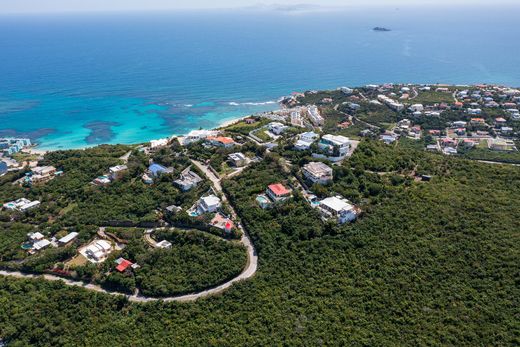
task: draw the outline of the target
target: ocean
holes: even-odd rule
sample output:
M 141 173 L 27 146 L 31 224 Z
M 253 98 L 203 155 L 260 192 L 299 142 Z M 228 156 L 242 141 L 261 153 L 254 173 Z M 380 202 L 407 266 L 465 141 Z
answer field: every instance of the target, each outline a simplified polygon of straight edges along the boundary
M 288 8 L 263 10 L 191 11 L 164 13 L 0 15 L 0 136 L 28 136 L 36 141 L 41 149 L 59 149 L 80 148 L 105 143 L 137 143 L 184 133 L 194 129 L 211 128 L 237 117 L 277 108 L 276 99 L 292 92 L 389 82 L 432 83 L 495 83 L 520 87 L 520 26 L 515 24 L 520 7 L 489 7 L 457 7 L 355 8 L 331 11 L 301 11 Z M 372 32 L 374 26 L 389 27 L 391 32 Z

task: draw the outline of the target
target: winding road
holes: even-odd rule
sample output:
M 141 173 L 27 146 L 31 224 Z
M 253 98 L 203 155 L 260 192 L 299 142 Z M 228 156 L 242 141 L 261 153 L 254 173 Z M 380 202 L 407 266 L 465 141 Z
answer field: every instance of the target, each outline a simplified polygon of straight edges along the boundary
M 79 287 L 89 290 L 110 295 L 119 296 L 124 296 L 131 302 L 143 303 L 156 301 L 173 302 L 189 302 L 206 297 L 219 294 L 230 288 L 233 284 L 250 278 L 254 276 L 257 270 L 258 264 L 258 256 L 253 244 L 246 231 L 241 224 L 236 223 L 242 232 L 242 237 L 240 241 L 247 250 L 247 262 L 246 266 L 238 276 L 224 283 L 209 289 L 189 294 L 161 298 L 142 296 L 137 292 L 133 295 L 128 295 L 117 292 L 107 291 L 98 285 L 62 278 L 54 275 L 46 274 L 39 275 L 23 273 L 18 271 L 14 271 L 0 270 L 0 275 L 23 279 L 44 279 L 50 281 L 60 281 L 66 285 L 70 286 Z M 197 161 L 192 160 L 193 164 L 197 166 L 208 178 L 213 183 L 214 189 L 222 194 L 222 200 L 227 202 L 227 198 L 223 192 L 219 178 L 212 173 L 207 166 Z M 233 207 L 229 204 L 233 216 L 236 220 L 237 214 Z

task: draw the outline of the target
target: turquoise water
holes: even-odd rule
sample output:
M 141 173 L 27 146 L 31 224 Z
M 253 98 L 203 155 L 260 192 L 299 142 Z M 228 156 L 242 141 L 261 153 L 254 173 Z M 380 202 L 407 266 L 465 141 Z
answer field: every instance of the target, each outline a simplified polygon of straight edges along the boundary
M 498 83 L 520 87 L 520 65 L 518 61 L 520 26 L 515 24 L 520 7 L 411 8 L 357 9 L 342 12 L 299 13 L 283 11 L 231 11 L 94 15 L 0 16 L 0 135 L 31 136 L 43 149 L 76 148 L 105 143 L 136 143 L 202 128 L 212 128 L 227 120 L 252 113 L 274 109 L 279 97 L 295 91 L 388 82 L 447 83 Z M 376 26 L 390 27 L 392 32 L 380 33 L 370 30 Z

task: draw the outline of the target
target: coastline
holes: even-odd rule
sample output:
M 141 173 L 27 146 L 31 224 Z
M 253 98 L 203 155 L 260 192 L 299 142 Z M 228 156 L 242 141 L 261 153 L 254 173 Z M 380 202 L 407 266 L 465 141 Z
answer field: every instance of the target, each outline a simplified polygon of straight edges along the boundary
M 75 150 L 81 150 L 107 144 L 109 143 L 100 143 L 94 145 L 79 147 L 70 148 L 50 149 L 43 149 L 39 148 L 39 144 L 23 150 L 28 153 L 42 156 L 50 152 L 60 151 Z M 239 117 L 223 121 L 212 128 L 203 130 L 222 130 L 222 129 L 230 126 L 250 117 L 264 113 L 262 112 L 258 113 L 243 115 L 239 116 Z M 167 138 L 170 139 L 186 136 L 189 132 L 186 133 L 178 134 L 168 136 Z M 144 143 L 159 139 L 158 138 L 154 138 L 147 141 L 125 144 L 126 145 L 136 145 L 140 143 Z M 280 102 L 275 103 L 281 108 Z M 198 129 L 193 129 L 189 131 L 197 130 Z M 116 145 L 119 143 L 111 144 L 112 145 Z

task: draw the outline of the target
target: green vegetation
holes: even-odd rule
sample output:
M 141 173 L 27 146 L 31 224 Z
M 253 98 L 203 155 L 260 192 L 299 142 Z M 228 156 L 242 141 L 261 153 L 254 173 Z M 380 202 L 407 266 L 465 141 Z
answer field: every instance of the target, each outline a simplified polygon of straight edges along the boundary
M 309 230 L 317 225 L 310 216 L 296 212 L 282 227 L 276 211 L 269 211 L 264 215 L 247 211 L 253 208 L 249 195 L 261 190 L 263 185 L 286 177 L 274 166 L 252 168 L 247 174 L 225 184 L 233 199 L 247 203 L 240 212 L 260 248 L 260 268 L 255 278 L 235 286 L 223 295 L 187 304 L 131 304 L 123 299 L 43 281 L 26 281 L 0 277 L 1 314 L 0 333 L 12 345 L 57 345 L 78 344 L 145 345 L 150 344 L 217 345 L 272 344 L 316 345 L 332 341 L 349 345 L 514 345 L 519 343 L 515 303 L 520 297 L 517 266 L 520 256 L 517 222 L 520 212 L 513 202 L 520 191 L 520 172 L 517 168 L 489 165 L 410 151 L 422 167 L 435 175 L 431 182 L 403 186 L 381 204 L 337 236 L 319 236 L 302 241 L 291 232 L 292 223 L 309 223 Z M 399 147 L 369 148 L 390 159 L 388 164 L 378 163 L 379 159 L 363 152 L 357 160 L 367 167 L 399 168 L 390 155 L 401 156 Z M 247 187 L 257 176 L 255 187 Z M 271 212 L 275 214 L 274 219 L 266 219 Z
M 425 91 L 418 91 L 418 96 L 410 101 L 414 103 L 427 104 L 431 104 L 442 103 L 453 104 L 455 100 L 453 99 L 452 91 L 448 92 Z

